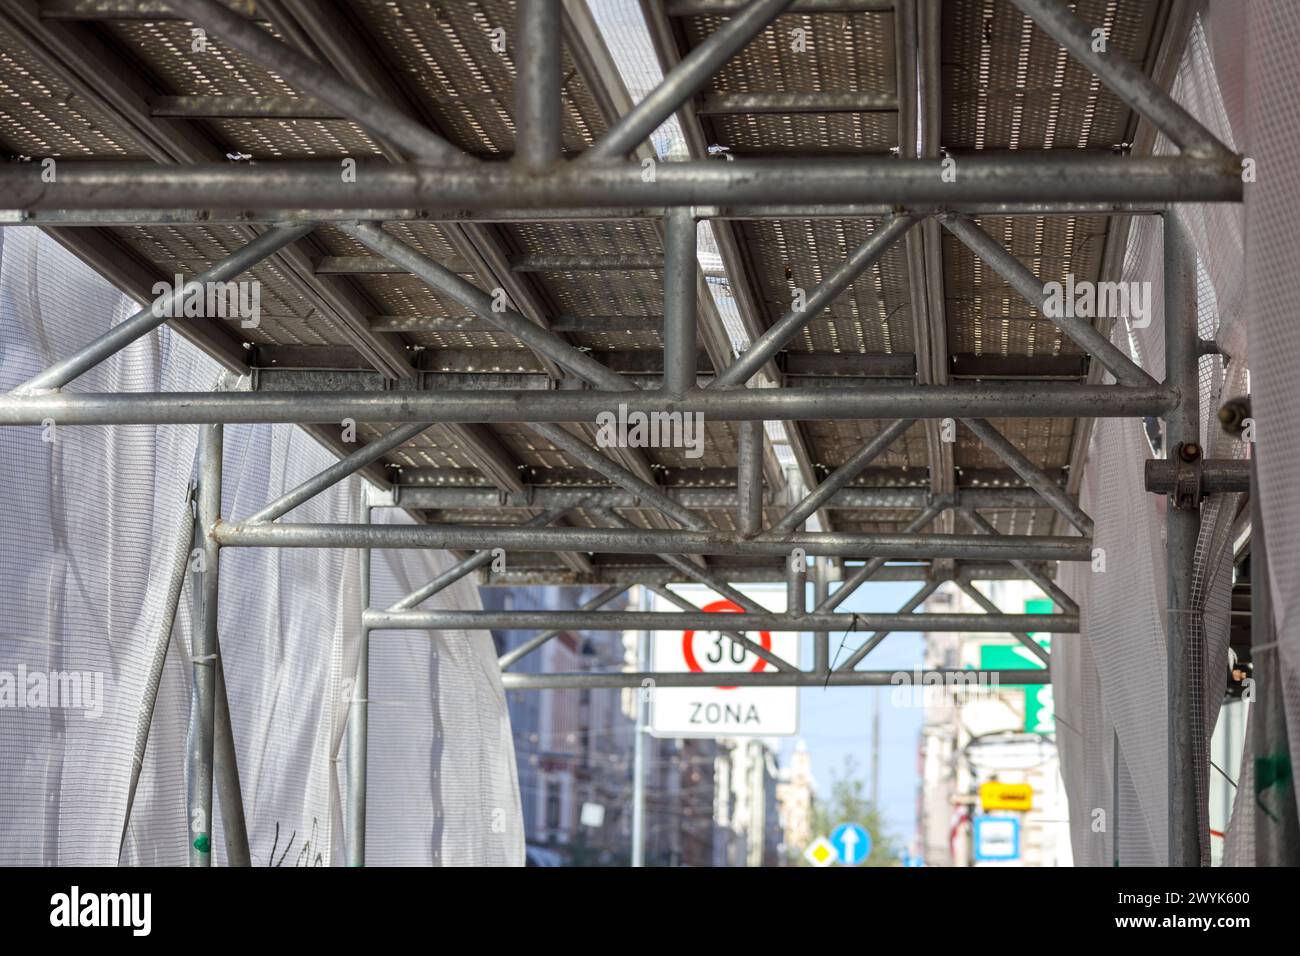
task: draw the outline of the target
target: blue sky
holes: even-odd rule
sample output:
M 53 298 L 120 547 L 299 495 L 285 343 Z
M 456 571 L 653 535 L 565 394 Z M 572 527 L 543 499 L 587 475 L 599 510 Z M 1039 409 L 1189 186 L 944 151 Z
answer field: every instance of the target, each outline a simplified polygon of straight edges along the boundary
M 841 772 L 846 755 L 854 755 L 861 775 L 869 776 L 871 721 L 875 695 L 881 696 L 881 749 L 880 794 L 882 810 L 891 830 L 905 844 L 911 843 L 915 830 L 917 779 L 917 746 L 924 715 L 922 708 L 896 708 L 889 705 L 890 688 L 860 687 L 802 688 L 800 692 L 800 736 L 782 739 L 779 751 L 784 766 L 798 739 L 804 740 L 811 755 L 819 797 L 828 798 L 833 771 Z M 836 610 L 847 614 L 867 612 L 894 613 L 917 591 L 921 582 L 882 582 L 864 584 Z M 891 634 L 858 666 L 862 669 L 910 670 L 922 663 L 924 638 L 917 632 L 897 632 Z M 868 636 L 862 632 L 831 634 L 832 659 L 838 650 L 841 661 Z M 802 643 L 803 666 L 811 667 L 812 641 L 807 635 Z

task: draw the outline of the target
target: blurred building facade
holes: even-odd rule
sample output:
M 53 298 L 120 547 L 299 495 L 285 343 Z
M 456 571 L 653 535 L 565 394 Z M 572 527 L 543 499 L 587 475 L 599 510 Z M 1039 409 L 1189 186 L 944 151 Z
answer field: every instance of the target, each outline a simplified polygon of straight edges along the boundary
M 797 854 L 810 844 L 813 837 L 813 812 L 816 785 L 812 770 L 812 758 L 804 741 L 800 739 L 791 755 L 789 766 L 781 768 L 776 790 L 785 856 L 789 857 L 791 853 Z
M 1010 865 L 1027 866 L 1071 866 L 1067 803 L 1055 743 L 1056 727 L 1050 685 L 968 685 L 894 689 L 926 712 L 919 743 L 918 848 L 926 866 Z M 1043 664 L 1011 636 L 988 634 L 933 633 L 926 636 L 925 669 L 1036 668 Z M 1050 608 L 1037 588 L 1026 581 L 979 582 L 977 586 L 1005 613 L 1046 613 Z M 1017 821 L 1002 825 L 1000 832 L 1017 827 L 1018 851 L 1012 860 L 977 860 L 976 822 L 984 816 Z M 992 782 L 1029 785 L 1032 789 L 1032 809 L 1025 811 L 999 809 L 983 811 L 979 787 Z M 981 613 L 979 605 L 953 585 L 944 585 L 921 608 L 925 613 Z M 1046 634 L 1034 638 L 1049 648 Z

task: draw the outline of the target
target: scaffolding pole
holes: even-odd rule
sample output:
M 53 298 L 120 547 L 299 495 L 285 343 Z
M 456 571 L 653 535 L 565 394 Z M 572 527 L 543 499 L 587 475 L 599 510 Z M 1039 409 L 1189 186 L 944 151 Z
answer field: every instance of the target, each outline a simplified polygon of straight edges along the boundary
M 1202 824 L 1208 817 L 1208 807 L 1201 806 L 1197 774 L 1209 758 L 1204 726 L 1194 726 L 1202 710 L 1195 698 L 1204 693 L 1204 648 L 1196 626 L 1192 588 L 1200 526 L 1199 499 L 1189 506 L 1179 506 L 1174 495 L 1169 497 L 1166 512 L 1167 615 L 1166 622 L 1168 715 L 1169 865 L 1196 867 L 1208 862 L 1208 830 Z M 1164 286 L 1166 382 L 1180 395 L 1177 404 L 1166 413 L 1164 451 L 1169 460 L 1195 461 L 1201 457 L 1198 364 L 1196 262 L 1192 242 L 1173 211 L 1164 216 Z
M 370 603 L 371 567 L 371 549 L 361 548 L 359 554 L 358 600 L 362 611 L 360 623 L 358 654 L 349 717 L 347 815 L 347 864 L 352 867 L 365 867 L 367 799 L 369 671 L 370 629 L 364 614 Z M 372 516 L 367 491 L 362 490 L 361 522 L 369 525 Z
M 201 554 L 194 595 L 197 604 L 191 654 L 191 704 L 187 743 L 188 754 L 187 781 L 188 854 L 190 866 L 207 867 L 211 865 L 211 830 L 213 803 L 213 781 L 219 574 L 219 546 L 214 532 L 220 521 L 223 438 L 223 428 L 219 423 L 200 428 L 200 448 L 197 517 L 201 538 Z

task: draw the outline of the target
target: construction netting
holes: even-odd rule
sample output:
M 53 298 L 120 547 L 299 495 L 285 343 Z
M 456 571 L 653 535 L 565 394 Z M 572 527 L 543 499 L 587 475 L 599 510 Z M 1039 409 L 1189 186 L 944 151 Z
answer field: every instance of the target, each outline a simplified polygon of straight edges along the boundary
M 1277 621 L 1277 648 L 1253 647 L 1256 687 L 1247 695 L 1250 725 L 1240 766 L 1212 769 L 1234 781 L 1237 796 L 1227 834 L 1211 833 L 1205 810 L 1211 769 L 1206 742 L 1214 729 L 1227 682 L 1234 546 L 1250 523 L 1244 495 L 1212 495 L 1203 499 L 1192 589 L 1192 634 L 1187 652 L 1194 660 L 1193 726 L 1200 730 L 1194 773 L 1204 864 L 1210 863 L 1210 837 L 1225 838 L 1223 861 L 1238 865 L 1266 862 L 1256 854 L 1256 825 L 1295 815 L 1274 813 L 1267 787 L 1294 802 L 1289 780 L 1300 732 L 1300 569 L 1300 528 L 1287 502 L 1287 467 L 1300 450 L 1300 424 L 1294 422 L 1293 357 L 1300 346 L 1290 290 L 1300 272 L 1293 232 L 1300 199 L 1286 169 L 1288 150 L 1300 147 L 1300 123 L 1293 108 L 1300 91 L 1300 27 L 1278 4 L 1213 4 L 1193 24 L 1172 91 L 1175 98 L 1222 140 L 1249 158 L 1244 207 L 1232 205 L 1177 206 L 1176 215 L 1196 248 L 1198 335 L 1217 344 L 1218 353 L 1200 360 L 1201 438 L 1205 455 L 1213 459 L 1257 457 L 1268 542 L 1268 580 L 1253 579 L 1253 588 L 1269 586 Z M 1168 800 L 1164 496 L 1144 492 L 1143 469 L 1159 440 L 1154 421 L 1098 420 L 1091 438 L 1080 501 L 1096 521 L 1094 563 L 1062 568 L 1063 584 L 1082 606 L 1082 640 L 1054 646 L 1053 672 L 1063 770 L 1071 800 L 1072 839 L 1076 862 L 1091 865 L 1164 865 L 1168 858 Z M 1111 339 L 1159 380 L 1164 371 L 1162 227 L 1157 217 L 1134 218 L 1120 279 L 1151 282 L 1153 306 L 1149 324 L 1117 322 Z M 1224 401 L 1253 393 L 1253 431 L 1236 438 L 1221 429 L 1217 414 Z M 1255 753 L 1261 726 L 1274 726 L 1281 753 Z M 1160 138 L 1156 153 L 1176 151 Z
M 187 861 L 186 738 L 190 707 L 191 535 L 189 492 L 196 467 L 197 426 L 63 427 L 0 430 L 0 576 L 0 859 L 7 864 L 183 864 Z M 340 865 L 344 860 L 347 723 L 360 638 L 359 551 L 230 549 L 221 558 L 219 639 L 253 865 Z M 489 633 L 448 631 L 438 635 L 383 631 L 370 639 L 367 862 L 382 864 L 523 864 L 523 829 L 505 699 Z M 8 390 L 97 336 L 139 308 L 65 249 L 33 228 L 0 233 L 0 388 Z M 226 427 L 222 514 L 243 517 L 330 465 L 335 457 L 299 428 L 283 425 Z M 70 384 L 72 391 L 199 391 L 238 386 L 192 344 L 164 327 Z M 371 574 L 373 603 L 385 607 L 432 578 L 452 560 L 445 553 L 375 551 Z M 335 485 L 291 512 L 291 521 L 361 521 L 360 478 Z M 477 589 L 464 579 L 430 599 L 429 607 L 479 608 Z M 214 863 L 227 860 L 219 799 L 211 838 Z M 404 513 L 376 509 L 375 521 L 410 521 Z

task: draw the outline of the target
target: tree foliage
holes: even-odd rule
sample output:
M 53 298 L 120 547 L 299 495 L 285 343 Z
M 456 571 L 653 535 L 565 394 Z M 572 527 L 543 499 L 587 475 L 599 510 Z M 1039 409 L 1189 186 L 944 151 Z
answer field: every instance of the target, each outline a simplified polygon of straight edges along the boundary
M 899 864 L 899 844 L 897 838 L 887 830 L 882 815 L 867 794 L 867 782 L 860 774 L 856 758 L 847 754 L 841 772 L 832 771 L 830 801 L 815 801 L 813 809 L 814 834 L 828 837 L 833 829 L 841 823 L 855 822 L 863 826 L 870 834 L 872 845 L 870 853 L 863 866 L 894 866 Z M 802 857 L 803 848 L 798 848 L 799 862 L 806 865 Z

